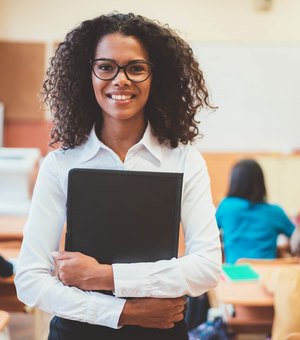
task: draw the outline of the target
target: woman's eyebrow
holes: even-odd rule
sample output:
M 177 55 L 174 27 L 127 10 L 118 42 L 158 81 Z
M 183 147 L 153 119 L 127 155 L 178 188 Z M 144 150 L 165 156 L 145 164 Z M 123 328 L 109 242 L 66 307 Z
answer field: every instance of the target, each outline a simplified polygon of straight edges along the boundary
M 137 60 L 133 60 L 129 61 L 129 63 L 133 63 L 144 62 L 149 62 L 147 60 L 143 59 L 135 59 Z
M 100 60 L 105 61 L 110 61 L 115 62 L 115 60 L 114 59 L 106 58 L 99 57 L 91 59 L 95 61 L 99 60 L 100 62 Z
M 101 61 L 101 60 L 104 61 L 110 61 L 118 64 L 116 60 L 114 59 L 108 58 L 104 58 L 101 57 L 97 58 L 92 59 L 96 61 L 98 60 Z M 144 62 L 148 62 L 147 60 L 143 59 L 135 59 L 128 61 L 127 65 L 128 64 L 135 63 Z

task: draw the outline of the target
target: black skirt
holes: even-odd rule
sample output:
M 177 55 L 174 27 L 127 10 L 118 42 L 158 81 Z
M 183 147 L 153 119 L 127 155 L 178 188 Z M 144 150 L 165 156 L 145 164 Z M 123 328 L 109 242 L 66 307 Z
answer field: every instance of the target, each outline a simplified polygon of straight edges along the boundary
M 186 326 L 184 320 L 175 324 L 175 327 L 168 329 L 159 329 L 145 328 L 137 326 L 125 326 L 119 329 L 113 329 L 108 327 L 70 320 L 55 316 L 50 323 L 50 330 L 48 340 L 80 340 L 84 339 L 91 340 L 188 340 L 188 336 Z

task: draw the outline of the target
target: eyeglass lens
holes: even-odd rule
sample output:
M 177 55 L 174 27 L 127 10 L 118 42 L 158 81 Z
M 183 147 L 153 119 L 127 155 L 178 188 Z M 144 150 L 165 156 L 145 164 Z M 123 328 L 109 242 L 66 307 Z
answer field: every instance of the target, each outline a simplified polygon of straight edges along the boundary
M 92 64 L 94 74 L 101 80 L 111 80 L 115 78 L 119 72 L 120 69 L 124 69 L 126 75 L 128 79 L 134 82 L 141 82 L 146 80 L 150 76 L 151 72 L 151 64 L 141 61 L 129 63 L 127 66 L 122 67 L 111 61 L 103 60 L 94 60 Z

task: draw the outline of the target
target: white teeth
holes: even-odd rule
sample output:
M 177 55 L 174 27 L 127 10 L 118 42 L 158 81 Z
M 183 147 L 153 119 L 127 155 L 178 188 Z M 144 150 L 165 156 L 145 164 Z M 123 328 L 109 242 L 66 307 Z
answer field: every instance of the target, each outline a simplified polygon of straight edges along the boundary
M 114 100 L 127 100 L 131 99 L 131 96 L 129 95 L 111 95 L 111 98 Z

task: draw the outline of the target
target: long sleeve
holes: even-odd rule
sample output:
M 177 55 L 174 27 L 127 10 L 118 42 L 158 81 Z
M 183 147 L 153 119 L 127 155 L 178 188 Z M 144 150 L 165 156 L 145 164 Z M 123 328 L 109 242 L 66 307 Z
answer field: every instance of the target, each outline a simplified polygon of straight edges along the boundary
M 19 259 L 15 282 L 19 299 L 29 306 L 35 306 L 49 313 L 68 319 L 117 328 L 119 317 L 124 306 L 125 300 L 95 292 L 83 291 L 74 287 L 64 286 L 53 273 L 54 265 L 51 252 L 58 250 L 65 220 L 66 208 L 66 193 L 62 186 L 61 179 L 54 153 L 50 153 L 43 161 L 35 187 L 29 216 L 24 229 L 24 237 Z
M 198 152 L 192 148 L 185 163 L 184 174 L 184 183 L 182 203 L 181 220 L 183 228 L 186 247 L 186 254 L 182 258 L 165 261 L 158 261 L 154 263 L 118 264 L 113 265 L 115 288 L 115 295 L 120 297 L 125 296 L 131 296 L 176 297 L 184 295 L 197 296 L 202 294 L 217 284 L 221 269 L 221 251 L 219 233 L 215 219 L 215 209 L 211 200 L 210 182 L 205 162 Z

